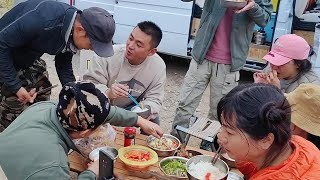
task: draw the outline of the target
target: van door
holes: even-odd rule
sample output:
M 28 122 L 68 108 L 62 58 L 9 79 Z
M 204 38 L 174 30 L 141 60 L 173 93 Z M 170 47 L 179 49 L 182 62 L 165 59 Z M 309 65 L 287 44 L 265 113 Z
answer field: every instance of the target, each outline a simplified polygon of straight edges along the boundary
M 114 43 L 125 43 L 130 34 L 133 29 L 139 22 L 144 21 L 153 21 L 162 29 L 163 33 L 163 37 L 158 49 L 160 52 L 177 56 L 187 56 L 188 43 L 190 35 L 189 32 L 190 30 L 193 2 L 183 2 L 179 0 L 118 0 L 114 8 L 114 17 L 116 24 L 116 31 L 114 37 Z

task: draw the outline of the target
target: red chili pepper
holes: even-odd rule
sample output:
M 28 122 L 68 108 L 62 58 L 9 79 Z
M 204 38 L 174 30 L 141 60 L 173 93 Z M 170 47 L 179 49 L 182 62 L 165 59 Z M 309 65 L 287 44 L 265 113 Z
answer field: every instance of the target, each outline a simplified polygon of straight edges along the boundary
M 210 180 L 211 173 L 208 172 L 205 176 L 205 180 Z

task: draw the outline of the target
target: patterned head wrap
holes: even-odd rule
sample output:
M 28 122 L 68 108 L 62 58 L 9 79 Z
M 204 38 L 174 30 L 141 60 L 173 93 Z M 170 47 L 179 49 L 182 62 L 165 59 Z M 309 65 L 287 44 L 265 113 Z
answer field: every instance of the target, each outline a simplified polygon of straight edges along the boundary
M 71 82 L 66 84 L 62 89 L 59 95 L 59 100 L 57 108 L 57 115 L 60 122 L 65 129 L 72 131 L 82 131 L 87 129 L 91 129 L 95 128 L 104 123 L 109 113 L 110 107 L 109 100 L 101 91 L 97 89 L 93 83 L 87 82 Z M 72 110 L 68 112 L 67 111 L 68 106 Z

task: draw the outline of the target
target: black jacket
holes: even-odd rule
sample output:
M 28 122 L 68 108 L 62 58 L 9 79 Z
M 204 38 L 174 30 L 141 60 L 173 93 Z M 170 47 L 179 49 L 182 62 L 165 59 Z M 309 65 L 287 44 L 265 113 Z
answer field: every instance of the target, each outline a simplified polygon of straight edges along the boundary
M 25 69 L 31 66 L 35 60 L 35 59 L 40 57 L 45 53 L 56 55 L 55 60 L 56 71 L 63 86 L 66 82 L 75 81 L 72 69 L 72 58 L 73 54 L 69 52 L 62 53 L 66 46 L 66 34 L 74 15 L 79 10 L 67 4 L 50 0 L 30 0 L 19 4 L 12 9 L 0 19 L 0 82 L 2 82 L 11 90 L 15 93 L 22 86 L 20 81 L 17 77 L 17 70 Z

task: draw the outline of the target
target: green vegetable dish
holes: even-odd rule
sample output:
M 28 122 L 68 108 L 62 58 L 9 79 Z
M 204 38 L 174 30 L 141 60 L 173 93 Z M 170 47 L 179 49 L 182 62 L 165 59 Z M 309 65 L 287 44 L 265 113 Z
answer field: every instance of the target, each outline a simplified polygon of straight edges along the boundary
M 176 176 L 181 177 L 186 177 L 187 175 L 186 162 L 182 160 L 174 159 L 170 160 L 168 160 L 164 162 L 161 164 L 162 168 L 166 175 Z

